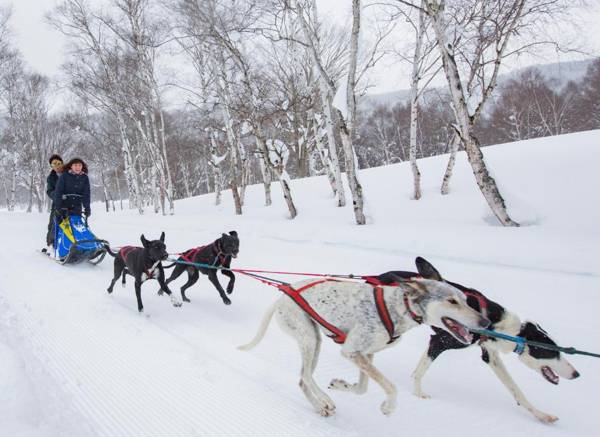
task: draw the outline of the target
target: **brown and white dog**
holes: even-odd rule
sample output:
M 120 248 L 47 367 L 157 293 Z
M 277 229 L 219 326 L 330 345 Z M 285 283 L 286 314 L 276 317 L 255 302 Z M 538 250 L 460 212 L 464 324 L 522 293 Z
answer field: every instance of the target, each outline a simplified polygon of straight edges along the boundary
M 443 329 L 459 342 L 469 344 L 473 337 L 469 329 L 487 327 L 490 321 L 468 306 L 465 295 L 459 290 L 445 282 L 433 279 L 440 274 L 425 259 L 417 258 L 417 265 L 421 278 L 402 280 L 395 286 L 374 286 L 370 284 L 330 279 L 321 281 L 304 281 L 291 285 L 290 289 L 268 310 L 254 339 L 239 349 L 250 350 L 262 340 L 272 316 L 276 313 L 280 326 L 298 342 L 302 357 L 300 385 L 306 397 L 320 415 L 329 416 L 335 413 L 335 406 L 331 398 L 319 388 L 313 378 L 313 373 L 317 364 L 321 341 L 320 330 L 329 335 L 334 334 L 338 343 L 342 343 L 341 354 L 354 363 L 360 370 L 359 383 L 351 384 L 339 379 L 332 380 L 329 388 L 361 394 L 366 391 L 369 377 L 382 387 L 387 396 L 381 407 L 382 414 L 390 415 L 396 407 L 396 388 L 372 363 L 374 353 L 398 343 L 400 335 L 422 323 Z M 288 291 L 301 293 L 302 302 L 289 297 Z M 310 308 L 302 308 L 305 302 Z

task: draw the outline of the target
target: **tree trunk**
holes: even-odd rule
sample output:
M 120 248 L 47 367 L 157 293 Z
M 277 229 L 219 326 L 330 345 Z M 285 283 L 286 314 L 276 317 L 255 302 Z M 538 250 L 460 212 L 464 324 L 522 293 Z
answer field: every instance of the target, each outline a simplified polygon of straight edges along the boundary
M 445 195 L 449 193 L 449 183 L 452 176 L 459 144 L 460 144 L 460 139 L 456 132 L 451 141 L 451 145 L 450 156 L 444 176 L 442 185 L 441 190 L 441 194 Z
M 519 226 L 509 216 L 507 212 L 505 202 L 498 189 L 494 179 L 490 175 L 479 147 L 479 143 L 473 132 L 473 128 L 470 117 L 453 51 L 453 46 L 447 42 L 444 15 L 444 1 L 439 4 L 428 3 L 433 26 L 442 56 L 443 67 L 449 86 L 462 143 L 464 147 L 479 188 L 493 213 L 504 226 Z
M 364 204 L 362 189 L 357 173 L 358 169 L 358 164 L 356 161 L 353 147 L 351 134 L 347 129 L 343 118 L 340 113 L 340 134 L 345 154 L 346 173 L 353 199 L 353 208 L 357 225 L 362 225 L 366 223 L 366 219 L 363 212 Z
M 105 207 L 107 214 L 110 210 L 109 197 L 108 192 L 104 170 L 101 170 L 101 180 L 102 184 Z
M 425 30 L 425 13 L 422 9 L 419 13 L 419 21 L 417 29 L 416 42 L 413 61 L 412 77 L 410 95 L 411 108 L 410 117 L 410 140 L 409 157 L 413 174 L 413 180 L 414 190 L 413 199 L 418 200 L 421 198 L 421 177 L 416 158 L 417 138 L 418 108 L 419 86 L 421 63 L 421 57 L 422 47 Z M 425 5 L 421 2 L 421 8 Z
M 337 189 L 336 180 L 332 163 L 326 150 L 323 144 L 322 137 L 320 130 L 320 124 L 315 118 L 314 123 L 314 130 L 315 146 L 318 153 L 320 159 L 325 170 L 334 198 L 337 194 Z
M 345 190 L 342 181 L 335 134 L 335 121 L 332 103 L 333 96 L 330 96 L 330 93 L 322 88 L 321 90 L 328 142 L 329 159 L 333 171 L 333 175 L 335 183 L 335 189 L 338 199 L 338 207 L 343 207 L 346 205 Z M 325 91 L 326 95 L 323 95 L 323 91 Z M 321 83 L 325 80 L 321 79 Z
M 263 184 L 265 195 L 265 206 L 269 206 L 272 204 L 271 193 L 271 177 L 268 165 L 266 161 L 268 158 L 264 156 L 264 152 L 261 147 L 259 143 L 259 139 L 256 137 L 256 143 L 259 150 L 257 152 L 261 174 L 263 180 Z

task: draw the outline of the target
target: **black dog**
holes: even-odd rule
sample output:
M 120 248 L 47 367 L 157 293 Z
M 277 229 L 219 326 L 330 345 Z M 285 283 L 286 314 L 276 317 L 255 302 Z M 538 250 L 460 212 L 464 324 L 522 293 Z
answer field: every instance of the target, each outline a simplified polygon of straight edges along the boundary
M 135 289 L 139 312 L 143 312 L 143 306 L 141 296 L 141 287 L 142 283 L 149 279 L 154 279 L 158 280 L 162 291 L 166 292 L 171 298 L 173 305 L 177 307 L 183 305 L 171 292 L 165 282 L 165 277 L 163 267 L 161 263 L 169 257 L 164 243 L 165 237 L 164 231 L 158 240 L 146 240 L 143 234 L 141 240 L 143 247 L 126 246 L 121 248 L 117 254 L 108 249 L 109 254 L 115 258 L 114 265 L 114 276 L 107 291 L 112 294 L 114 285 L 118 278 L 122 275 L 122 285 L 125 286 L 127 273 L 131 275 L 135 278 Z
M 499 379 L 511 393 L 519 405 L 523 406 L 542 422 L 552 422 L 558 419 L 554 416 L 540 411 L 530 403 L 511 377 L 501 360 L 499 353 L 516 352 L 521 362 L 541 375 L 552 384 L 558 384 L 559 376 L 568 379 L 578 378 L 579 374 L 560 352 L 527 345 L 515 347 L 515 343 L 474 334 L 470 346 L 456 341 L 449 333 L 433 326 L 434 333 L 430 338 L 429 345 L 413 374 L 414 394 L 419 397 L 427 398 L 421 387 L 421 380 L 431 364 L 439 355 L 448 350 L 466 348 L 477 343 L 481 348 L 483 361 L 489 365 Z M 554 345 L 556 344 L 539 325 L 529 321 L 521 322 L 520 318 L 497 303 L 484 296 L 481 292 L 450 281 L 444 281 L 464 292 L 467 299 L 467 304 L 492 322 L 487 329 L 521 337 L 527 340 Z M 402 271 L 391 271 L 373 278 L 368 278 L 366 282 L 388 284 L 420 276 L 418 273 Z M 431 273 L 439 280 L 443 280 L 440 274 L 436 271 Z
M 231 231 L 228 235 L 223 233 L 222 236 L 211 244 L 191 249 L 183 253 L 177 260 L 183 263 L 175 263 L 165 267 L 168 268 L 175 266 L 174 270 L 165 283 L 168 284 L 180 276 L 184 271 L 188 271 L 188 280 L 181 288 L 181 294 L 183 301 L 190 302 L 185 293 L 186 289 L 196 283 L 199 278 L 199 272 L 207 276 L 219 293 L 225 305 L 230 305 L 231 301 L 227 296 L 217 278 L 217 267 L 230 268 L 232 258 L 236 258 L 239 251 L 239 239 L 236 231 Z M 221 273 L 229 278 L 229 282 L 226 289 L 227 293 L 231 294 L 234 288 L 235 276 L 230 270 L 221 270 Z M 191 265 L 192 264 L 199 264 L 208 265 L 216 268 L 202 267 Z M 158 294 L 162 294 L 162 287 Z

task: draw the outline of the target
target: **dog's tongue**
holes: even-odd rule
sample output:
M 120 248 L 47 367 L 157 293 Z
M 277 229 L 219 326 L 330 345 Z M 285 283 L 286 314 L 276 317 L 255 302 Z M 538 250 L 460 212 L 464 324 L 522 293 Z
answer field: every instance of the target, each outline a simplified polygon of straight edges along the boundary
M 559 382 L 559 376 L 548 366 L 543 366 L 541 370 L 543 375 L 547 380 L 553 384 L 557 385 Z
M 457 324 L 456 327 L 458 334 L 466 340 L 470 342 L 471 340 L 472 342 L 472 335 L 469 330 L 464 327 L 463 325 L 459 324 Z

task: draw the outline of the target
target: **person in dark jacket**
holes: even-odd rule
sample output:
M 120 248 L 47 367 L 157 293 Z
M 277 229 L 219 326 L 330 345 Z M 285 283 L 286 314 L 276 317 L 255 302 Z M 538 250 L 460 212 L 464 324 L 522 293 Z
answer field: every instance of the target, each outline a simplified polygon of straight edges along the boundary
M 90 202 L 90 184 L 87 174 L 88 170 L 87 166 L 83 160 L 79 158 L 73 158 L 64 167 L 63 173 L 58 180 L 54 196 L 54 203 L 56 209 L 62 217 L 66 217 L 68 214 L 77 215 L 84 213 L 86 217 L 90 217 L 91 213 Z
M 46 238 L 47 247 L 52 247 L 54 242 L 54 218 L 56 213 L 56 209 L 54 203 L 54 194 L 59 177 L 63 171 L 63 160 L 59 154 L 54 154 L 48 159 L 52 169 L 47 178 L 46 190 L 47 196 L 52 200 Z

